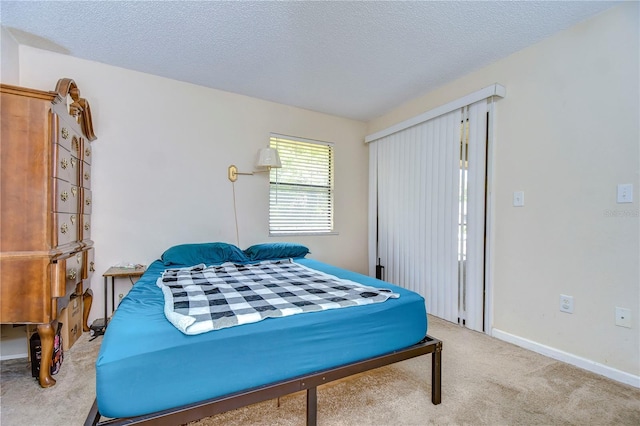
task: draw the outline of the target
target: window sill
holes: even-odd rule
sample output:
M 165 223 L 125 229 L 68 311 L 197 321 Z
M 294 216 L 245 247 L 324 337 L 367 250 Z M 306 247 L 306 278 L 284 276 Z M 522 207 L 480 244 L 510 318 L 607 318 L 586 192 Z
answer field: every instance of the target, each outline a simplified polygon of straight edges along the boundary
M 330 232 L 280 232 L 282 233 L 274 232 L 270 232 L 268 237 L 277 237 L 300 236 L 326 236 L 339 235 L 338 231 L 332 231 Z

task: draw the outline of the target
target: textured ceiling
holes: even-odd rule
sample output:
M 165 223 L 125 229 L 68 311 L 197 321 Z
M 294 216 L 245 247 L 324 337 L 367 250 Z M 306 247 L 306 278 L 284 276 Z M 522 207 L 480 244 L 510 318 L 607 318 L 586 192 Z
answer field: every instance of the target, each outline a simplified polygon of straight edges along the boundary
M 522 49 L 617 4 L 613 2 L 571 1 L 482 2 L 426 1 L 389 2 L 354 1 L 344 2 L 198 1 L 52 2 L 2 1 L 0 5 L 0 22 L 21 43 L 82 58 L 303 108 L 366 121 L 383 114 L 402 103 Z

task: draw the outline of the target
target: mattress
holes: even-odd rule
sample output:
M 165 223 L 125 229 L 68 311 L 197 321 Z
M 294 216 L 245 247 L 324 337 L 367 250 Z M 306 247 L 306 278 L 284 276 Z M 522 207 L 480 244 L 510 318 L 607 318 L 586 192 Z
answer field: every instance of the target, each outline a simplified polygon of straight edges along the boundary
M 137 416 L 201 401 L 391 352 L 415 344 L 427 334 L 427 320 L 424 299 L 418 294 L 376 279 L 309 259 L 294 259 L 299 263 L 326 273 L 374 287 L 386 287 L 399 294 L 399 298 L 376 304 L 300 314 L 282 318 L 271 318 L 256 323 L 237 326 L 196 335 L 185 335 L 168 322 L 164 314 L 164 297 L 156 281 L 166 267 L 161 261 L 155 261 L 121 302 L 108 326 L 96 363 L 96 395 L 99 411 L 105 417 L 117 418 Z

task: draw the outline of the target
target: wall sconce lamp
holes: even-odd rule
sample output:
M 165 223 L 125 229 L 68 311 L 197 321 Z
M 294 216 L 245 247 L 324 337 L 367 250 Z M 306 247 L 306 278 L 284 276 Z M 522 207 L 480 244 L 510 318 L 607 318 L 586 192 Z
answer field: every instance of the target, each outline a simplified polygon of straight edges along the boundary
M 235 165 L 230 165 L 228 168 L 228 178 L 231 182 L 235 182 L 239 175 L 253 175 L 256 173 L 264 173 L 268 172 L 273 168 L 281 168 L 282 166 L 277 150 L 272 148 L 263 148 L 259 150 L 256 166 L 266 168 L 265 170 L 255 170 L 252 172 L 239 172 Z

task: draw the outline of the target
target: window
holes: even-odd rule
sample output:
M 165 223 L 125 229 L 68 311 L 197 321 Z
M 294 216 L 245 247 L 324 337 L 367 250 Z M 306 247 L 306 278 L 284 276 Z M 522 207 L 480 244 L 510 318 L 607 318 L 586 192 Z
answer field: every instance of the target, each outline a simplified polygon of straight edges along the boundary
M 333 232 L 333 144 L 329 143 L 272 134 L 270 140 L 270 147 L 277 149 L 282 163 L 282 167 L 271 169 L 270 174 L 270 208 L 269 227 L 271 235 L 294 234 L 324 234 Z

